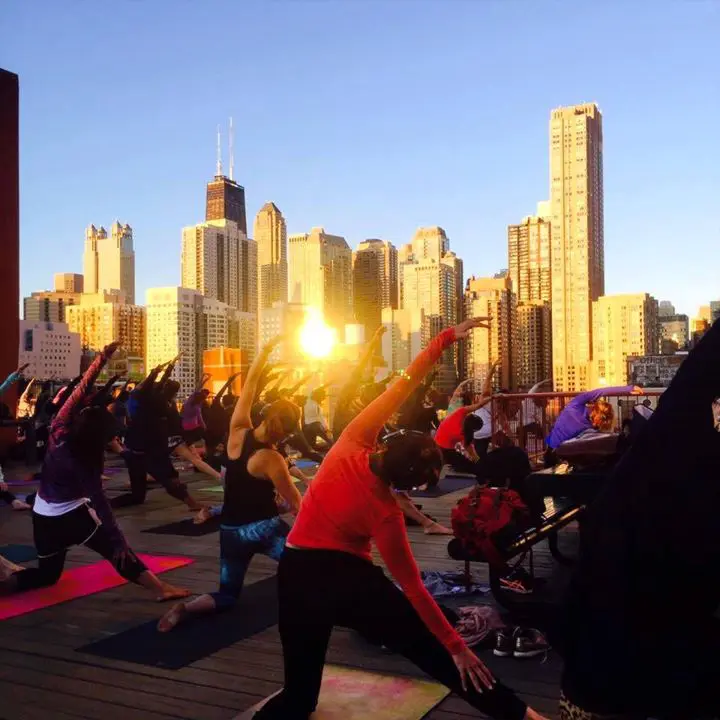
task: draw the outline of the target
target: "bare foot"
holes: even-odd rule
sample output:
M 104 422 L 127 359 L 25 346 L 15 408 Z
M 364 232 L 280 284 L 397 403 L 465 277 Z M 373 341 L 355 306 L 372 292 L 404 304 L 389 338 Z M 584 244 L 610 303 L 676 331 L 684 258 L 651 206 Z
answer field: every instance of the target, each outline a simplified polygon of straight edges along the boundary
M 178 603 L 171 608 L 158 622 L 157 629 L 160 632 L 169 632 L 187 617 L 187 607 L 185 603 Z
M 12 509 L 18 511 L 25 511 L 32 510 L 32 506 L 25 502 L 18 499 L 14 499 L 11 504 Z
M 541 715 L 531 708 L 529 706 L 526 711 L 525 720 L 547 720 L 546 717 Z
M 23 571 L 24 568 L 12 562 L 1 556 L 0 557 L 0 581 L 5 580 L 12 575 L 17 572 Z
M 210 520 L 212 517 L 211 511 L 209 507 L 202 507 L 197 513 L 193 519 L 193 524 L 202 524 Z
M 162 594 L 157 599 L 158 602 L 164 602 L 177 599 L 181 599 L 191 596 L 191 591 L 171 585 L 167 583 L 161 583 L 162 589 Z
M 101 481 L 104 482 L 109 482 L 111 479 L 111 477 L 107 475 L 103 474 L 101 476 Z
M 424 528 L 424 533 L 430 535 L 454 535 L 453 531 L 447 528 L 436 522 L 433 523 L 425 527 Z

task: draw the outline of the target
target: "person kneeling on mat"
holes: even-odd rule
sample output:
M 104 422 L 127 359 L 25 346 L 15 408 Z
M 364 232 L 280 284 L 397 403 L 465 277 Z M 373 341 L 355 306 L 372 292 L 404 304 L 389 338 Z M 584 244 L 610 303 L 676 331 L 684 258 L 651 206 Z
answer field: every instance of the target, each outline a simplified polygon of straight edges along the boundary
M 355 418 L 332 447 L 308 489 L 279 565 L 279 625 L 284 655 L 285 687 L 256 713 L 255 719 L 307 720 L 316 709 L 328 643 L 334 625 L 349 627 L 413 661 L 418 667 L 490 717 L 506 720 L 536 719 L 540 717 L 510 690 L 494 679 L 486 667 L 459 637 L 423 584 L 408 542 L 402 513 L 392 490 L 409 490 L 437 479 L 442 465 L 441 454 L 428 434 L 413 432 L 397 434 L 385 444 L 376 441 L 385 421 L 402 406 L 446 348 L 479 326 L 487 328 L 486 319 L 474 319 L 444 331 L 413 361 L 406 373 Z M 371 559 L 371 540 L 376 545 L 387 566 L 402 588 L 398 588 Z
M 19 570 L 0 583 L 0 595 L 53 585 L 61 578 L 68 547 L 84 544 L 110 562 L 122 577 L 153 592 L 159 601 L 187 597 L 189 592 L 159 580 L 130 549 L 116 521 L 103 491 L 102 476 L 104 448 L 114 432 L 115 424 L 111 415 L 104 406 L 90 405 L 83 407 L 83 400 L 107 362 L 120 344 L 116 342 L 109 345 L 97 356 L 50 425 L 48 449 L 40 475 L 40 486 L 33 508 L 33 529 L 39 567 Z
M 299 427 L 300 409 L 288 400 L 277 400 L 263 409 L 260 424 L 253 428 L 250 413 L 259 378 L 272 351 L 280 340 L 276 340 L 265 346 L 251 367 L 231 419 L 227 447 L 224 500 L 221 516 L 220 554 L 221 558 L 221 577 L 218 591 L 175 606 L 159 622 L 158 631 L 168 632 L 189 615 L 226 610 L 235 605 L 242 591 L 245 576 L 253 556 L 258 553 L 279 561 L 290 527 L 280 516 L 276 492 L 284 503 L 283 511 L 298 512 L 302 499 L 290 476 L 287 462 L 276 448 L 279 443 Z

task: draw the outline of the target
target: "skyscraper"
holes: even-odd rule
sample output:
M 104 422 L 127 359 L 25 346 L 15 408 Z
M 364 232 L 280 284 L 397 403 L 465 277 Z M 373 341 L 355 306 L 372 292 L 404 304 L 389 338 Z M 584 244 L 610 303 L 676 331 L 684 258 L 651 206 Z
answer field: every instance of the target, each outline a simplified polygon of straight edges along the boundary
M 122 348 L 129 357 L 142 358 L 145 353 L 145 307 L 125 303 L 123 293 L 98 293 L 83 295 L 79 304 L 66 306 L 65 319 L 70 331 L 80 334 L 82 346 L 97 351 L 102 350 L 105 346 L 116 340 L 120 341 Z
M 467 280 L 465 292 L 466 317 L 491 317 L 490 329 L 478 328 L 472 330 L 465 344 L 467 373 L 469 377 L 481 380 L 485 378 L 493 362 L 500 361 L 494 379 L 494 388 L 513 390 L 517 388 L 517 374 L 515 370 L 515 347 L 517 312 L 515 297 L 510 277 L 490 278 L 477 278 L 473 276 Z
M 399 253 L 402 259 L 399 269 L 402 274 L 402 310 L 423 310 L 426 326 L 423 336 L 424 342 L 436 335 L 443 329 L 454 326 L 461 316 L 460 297 L 462 286 L 462 261 L 453 253 L 449 252 L 449 240 L 444 230 L 437 226 L 418 228 L 410 245 L 404 246 Z M 458 357 L 458 348 L 454 346 L 445 352 L 438 368 L 438 385 L 444 389 L 453 389 L 463 364 Z
M 386 328 L 386 332 L 382 339 L 382 352 L 386 365 L 385 372 L 399 372 L 405 369 L 428 342 L 427 332 L 428 326 L 425 320 L 423 308 L 405 309 L 383 308 L 382 313 L 382 324 Z
M 54 288 L 55 292 L 72 293 L 84 293 L 84 280 L 82 274 L 70 273 L 55 273 L 54 278 Z
M 316 308 L 322 312 L 326 323 L 343 332 L 345 323 L 352 322 L 353 309 L 352 288 L 352 252 L 344 237 L 327 234 L 323 227 L 314 227 L 309 234 L 293 234 L 288 238 L 289 254 L 289 302 L 299 303 Z
M 257 248 L 255 242 L 247 238 L 236 222 L 228 220 L 215 220 L 182 229 L 181 281 L 183 287 L 196 290 L 208 298 L 218 300 L 242 312 L 257 314 Z
M 508 272 L 517 301 L 516 371 L 518 385 L 526 390 L 539 382 L 552 378 L 551 305 L 551 223 L 542 216 L 530 216 L 524 218 L 520 224 L 508 226 Z M 540 212 L 548 213 L 543 203 L 539 203 Z
M 203 352 L 211 348 L 243 346 L 243 342 L 247 343 L 247 337 L 243 340 L 243 323 L 248 320 L 247 314 L 240 313 L 234 308 L 215 299 L 205 298 L 196 290 L 178 287 L 149 288 L 146 294 L 147 316 L 147 336 L 146 361 L 149 368 L 165 362 L 182 352 L 181 357 L 172 375 L 180 384 L 180 398 L 186 398 L 195 388 L 202 370 Z M 251 314 L 251 318 L 254 334 L 255 316 Z
M 259 211 L 254 222 L 254 239 L 257 247 L 258 263 L 258 273 L 259 309 L 271 308 L 275 302 L 287 302 L 288 293 L 287 235 L 286 222 L 281 212 L 274 203 L 268 202 Z
M 598 386 L 606 385 L 610 386 L 625 385 L 628 381 L 628 357 L 649 355 L 657 353 L 659 342 L 658 304 L 656 299 L 646 293 L 603 296 L 593 303 L 593 330 L 595 377 L 592 383 Z
M 245 198 L 245 188 L 230 178 L 220 174 L 207 184 L 206 199 L 206 221 L 228 220 L 236 223 L 242 232 L 247 236 L 247 222 Z
M 604 292 L 603 134 L 601 113 L 595 103 L 554 109 L 550 115 L 550 191 L 552 234 L 551 264 L 553 371 L 555 389 L 561 391 L 580 391 L 588 388 L 591 382 L 593 337 L 592 305 Z
M 123 225 L 116 221 L 111 227 L 111 233 L 109 237 L 104 227 L 97 228 L 91 224 L 86 230 L 83 264 L 84 276 L 84 291 L 90 294 L 110 290 L 121 290 L 125 295 L 126 302 L 134 305 L 135 289 L 135 261 L 132 229 L 128 224 Z
M 365 336 L 368 341 L 382 322 L 382 311 L 386 308 L 398 308 L 398 251 L 392 243 L 377 239 L 370 239 L 360 243 L 353 253 L 353 285 L 354 313 L 356 322 L 363 324 L 365 328 Z

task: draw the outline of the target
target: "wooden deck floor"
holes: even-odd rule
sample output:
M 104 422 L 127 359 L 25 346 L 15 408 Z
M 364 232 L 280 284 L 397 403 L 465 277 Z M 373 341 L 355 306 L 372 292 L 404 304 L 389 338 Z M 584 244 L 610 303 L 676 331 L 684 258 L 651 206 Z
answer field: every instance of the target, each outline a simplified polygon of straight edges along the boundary
M 282 654 L 276 626 L 180 670 L 173 671 L 104 659 L 75 652 L 80 647 L 159 616 L 163 609 L 137 588 L 128 585 L 0 622 L 0 719 L 17 720 L 86 718 L 96 720 L 230 720 L 279 688 L 282 682 Z M 120 511 L 117 515 L 132 547 L 138 552 L 185 555 L 195 559 L 193 564 L 163 576 L 198 593 L 216 588 L 218 572 L 218 534 L 192 538 L 142 533 L 143 529 L 186 517 L 185 509 L 159 489 L 152 489 L 144 506 Z M 556 717 L 561 663 L 552 652 L 545 662 L 494 658 L 488 649 L 480 654 L 493 671 L 548 717 Z M 405 660 L 370 647 L 348 631 L 337 630 L 333 636 L 327 662 L 401 675 L 418 675 L 418 671 Z M 420 529 L 409 529 L 415 554 L 421 569 L 458 570 L 460 565 L 446 557 L 447 538 L 425 536 Z M 31 513 L 18 513 L 4 507 L 0 509 L 0 544 L 32 544 Z M 435 720 L 483 717 L 460 699 L 451 695 L 427 717 Z M 450 509 L 464 490 L 437 499 L 423 499 L 424 508 L 443 522 L 449 522 Z M 275 574 L 274 562 L 258 556 L 249 571 L 248 583 Z M 203 500 L 216 503 L 221 496 L 201 489 L 215 483 L 188 475 L 193 493 Z M 96 561 L 97 556 L 83 548 L 70 551 L 67 568 Z M 548 576 L 555 570 L 544 546 L 536 554 L 536 574 Z M 108 486 L 120 487 L 127 478 L 119 473 Z M 574 530 L 564 531 L 564 542 L 574 543 Z M 462 604 L 490 601 L 475 595 Z

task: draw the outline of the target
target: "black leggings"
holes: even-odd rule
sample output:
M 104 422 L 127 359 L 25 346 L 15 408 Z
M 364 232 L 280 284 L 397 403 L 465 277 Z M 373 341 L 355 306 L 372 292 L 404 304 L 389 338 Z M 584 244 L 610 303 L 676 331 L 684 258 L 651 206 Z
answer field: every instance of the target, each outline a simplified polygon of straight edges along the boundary
M 22 591 L 54 585 L 61 578 L 68 548 L 74 545 L 84 545 L 96 552 L 112 564 L 116 571 L 124 578 L 131 582 L 137 582 L 139 576 L 148 569 L 136 555 L 129 549 L 120 560 L 117 556 L 117 547 L 104 526 L 97 525 L 87 505 L 83 505 L 72 511 L 58 517 L 50 517 L 33 514 L 33 526 L 34 540 L 38 553 L 38 567 L 25 569 L 15 574 L 17 590 Z
M 484 482 L 484 475 L 482 463 L 473 461 L 461 453 L 454 449 L 441 448 L 444 464 L 450 465 L 456 471 L 475 475 L 480 482 Z
M 13 493 L 9 491 L 0 491 L 0 499 L 10 505 L 13 501 L 17 499 Z
M 316 708 L 328 643 L 334 626 L 349 627 L 406 657 L 426 673 L 465 699 L 470 705 L 493 718 L 504 720 L 522 720 L 527 707 L 510 689 L 498 682 L 493 689 L 479 693 L 470 685 L 468 692 L 462 689 L 459 674 L 450 654 L 427 628 L 405 595 L 386 577 L 381 568 L 348 553 L 322 550 L 298 550 L 287 547 L 278 568 L 279 598 L 279 628 L 284 652 L 285 688 L 256 714 L 255 719 L 307 720 Z
M 302 432 L 296 432 L 286 440 L 286 444 L 292 448 L 300 452 L 304 458 L 311 460 L 316 463 L 321 463 L 324 459 L 323 455 L 314 450 L 309 444 L 305 436 Z
M 188 498 L 187 487 L 174 476 L 174 470 L 169 455 L 165 454 L 150 454 L 131 452 L 127 452 L 124 456 L 129 475 L 131 488 L 130 492 L 113 498 L 110 502 L 112 508 L 119 508 L 143 504 L 146 498 L 147 488 L 147 474 L 149 473 L 157 482 L 163 486 L 169 495 L 183 502 Z

